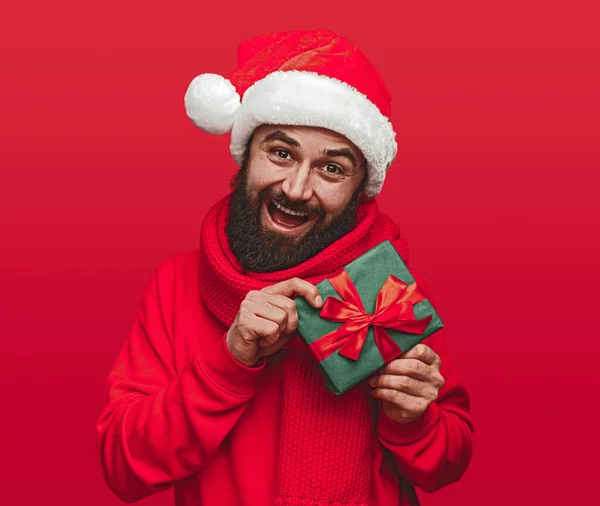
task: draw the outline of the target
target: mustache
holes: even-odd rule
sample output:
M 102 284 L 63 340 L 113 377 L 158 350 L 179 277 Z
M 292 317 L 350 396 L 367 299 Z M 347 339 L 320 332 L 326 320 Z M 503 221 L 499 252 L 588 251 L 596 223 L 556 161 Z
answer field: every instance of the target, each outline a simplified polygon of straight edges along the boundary
M 280 192 L 273 191 L 268 188 L 266 188 L 259 193 L 259 201 L 265 199 L 272 200 L 278 204 L 286 208 L 296 212 L 315 214 L 321 217 L 325 217 L 325 211 L 319 206 L 315 206 L 311 205 L 306 202 L 291 201 L 283 192 L 279 191 Z

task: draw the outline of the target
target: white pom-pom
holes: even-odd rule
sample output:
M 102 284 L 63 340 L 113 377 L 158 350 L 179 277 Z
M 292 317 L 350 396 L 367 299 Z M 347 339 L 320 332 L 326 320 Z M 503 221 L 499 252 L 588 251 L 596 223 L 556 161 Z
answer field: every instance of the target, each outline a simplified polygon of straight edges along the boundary
M 232 83 L 222 76 L 215 74 L 203 74 L 194 78 L 190 84 L 184 98 L 186 113 L 195 124 L 206 132 L 219 135 L 231 131 L 237 114 L 241 106 L 240 97 Z

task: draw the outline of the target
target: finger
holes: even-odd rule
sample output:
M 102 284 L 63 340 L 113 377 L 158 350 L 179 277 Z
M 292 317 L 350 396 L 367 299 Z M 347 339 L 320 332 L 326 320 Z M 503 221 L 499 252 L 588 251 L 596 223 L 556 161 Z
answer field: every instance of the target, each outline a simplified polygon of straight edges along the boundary
M 257 302 L 246 298 L 240 305 L 240 309 L 249 312 L 267 320 L 275 322 L 279 327 L 280 332 L 284 332 L 286 330 L 288 323 L 288 313 L 282 309 L 271 304 L 267 301 Z
M 396 390 L 415 396 L 434 400 L 437 396 L 436 389 L 429 383 L 415 379 L 409 376 L 401 376 L 395 375 L 383 374 L 368 383 L 374 388 L 383 388 Z
M 378 388 L 373 390 L 373 397 L 380 400 L 389 402 L 401 410 L 406 414 L 412 414 L 424 412 L 430 402 L 425 399 L 414 396 L 398 390 L 383 388 Z
M 296 303 L 292 298 L 277 294 L 263 294 L 262 295 L 268 303 L 284 311 L 287 316 L 287 325 L 283 332 L 287 334 L 294 332 L 297 328 L 298 324 L 298 316 Z
M 368 377 L 368 380 L 369 384 L 373 381 L 380 375 L 384 373 L 384 368 L 381 368 L 377 370 Z
M 420 360 L 425 363 L 429 365 L 435 364 L 437 359 L 437 355 L 432 348 L 422 343 L 419 343 L 409 350 L 404 353 L 403 356 L 405 358 L 412 358 Z
M 426 381 L 432 376 L 432 367 L 417 359 L 409 358 L 399 358 L 388 363 L 382 370 L 382 374 L 406 375 L 419 380 Z
M 276 342 L 279 337 L 280 333 L 278 324 L 270 320 L 265 319 L 254 314 L 245 312 L 240 314 L 238 322 L 242 335 L 251 341 L 262 340 L 264 345 L 267 346 L 271 345 Z
M 287 325 L 281 328 L 282 332 L 286 334 L 292 333 L 297 329 L 298 321 L 298 317 L 296 304 L 294 300 L 285 296 L 277 294 L 272 294 L 259 291 L 252 291 L 247 294 L 246 299 L 272 305 L 286 312 L 287 318 Z
M 322 305 L 322 299 L 316 286 L 306 281 L 299 278 L 293 278 L 264 288 L 260 291 L 271 294 L 279 294 L 287 297 L 291 297 L 297 295 L 302 296 L 314 307 L 319 309 Z

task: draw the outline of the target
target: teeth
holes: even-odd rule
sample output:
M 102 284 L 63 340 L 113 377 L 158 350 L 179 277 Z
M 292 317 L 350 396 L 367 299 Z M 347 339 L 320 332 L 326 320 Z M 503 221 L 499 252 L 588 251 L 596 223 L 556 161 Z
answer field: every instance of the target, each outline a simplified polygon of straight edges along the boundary
M 309 213 L 302 213 L 294 211 L 284 207 L 277 203 L 278 202 L 273 201 L 273 204 L 280 210 L 291 215 L 300 216 L 304 217 L 309 215 Z

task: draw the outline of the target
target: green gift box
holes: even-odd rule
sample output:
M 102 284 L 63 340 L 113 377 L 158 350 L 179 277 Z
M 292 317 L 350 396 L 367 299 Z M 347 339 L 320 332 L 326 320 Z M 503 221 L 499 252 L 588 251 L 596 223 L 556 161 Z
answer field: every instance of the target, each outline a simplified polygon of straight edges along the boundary
M 399 254 L 390 241 L 384 241 L 347 265 L 329 278 L 316 285 L 325 304 L 319 309 L 314 308 L 302 297 L 296 298 L 298 317 L 298 332 L 322 367 L 328 389 L 337 394 L 341 394 L 370 376 L 379 369 L 443 327 L 442 321 L 430 302 L 425 297 Z

